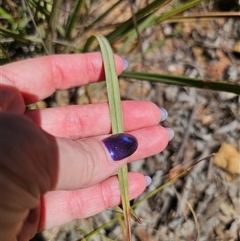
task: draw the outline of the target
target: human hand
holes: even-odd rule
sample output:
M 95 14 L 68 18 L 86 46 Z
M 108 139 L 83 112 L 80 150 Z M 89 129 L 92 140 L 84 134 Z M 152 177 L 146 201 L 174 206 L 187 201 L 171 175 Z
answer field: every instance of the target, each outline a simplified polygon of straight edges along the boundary
M 48 97 L 56 91 L 95 82 L 104 78 L 102 59 L 100 53 L 89 53 L 91 54 L 58 55 L 26 60 L 6 65 L 1 67 L 0 130 L 1 135 L 0 186 L 0 211 L 1 215 L 0 224 L 0 231 L 2 240 L 12 240 L 24 241 L 30 239 L 39 231 L 61 225 L 70 221 L 91 216 L 111 207 L 119 204 L 121 200 L 117 176 L 113 175 L 121 168 L 123 164 L 155 154 L 163 150 L 174 133 L 169 130 L 157 125 L 162 117 L 158 107 L 149 102 L 131 101 L 123 101 L 122 105 L 125 131 L 138 139 L 138 147 L 136 151 L 137 144 L 134 139 L 129 152 L 118 156 L 121 160 L 113 161 L 108 151 L 110 145 L 104 146 L 103 140 L 112 132 L 107 102 L 91 105 L 81 105 L 51 108 L 39 110 L 25 110 L 26 105 Z M 146 188 L 146 179 L 142 174 L 129 172 L 129 185 L 130 199 L 137 196 Z M 123 60 L 115 55 L 117 74 L 121 73 L 123 69 Z M 113 142 L 111 138 L 106 140 Z

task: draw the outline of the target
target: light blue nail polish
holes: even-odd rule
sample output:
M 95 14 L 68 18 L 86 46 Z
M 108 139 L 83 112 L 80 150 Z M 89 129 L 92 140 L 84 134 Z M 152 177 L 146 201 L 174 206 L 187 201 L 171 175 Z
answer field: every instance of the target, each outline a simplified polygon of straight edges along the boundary
M 152 178 L 148 176 L 145 176 L 146 184 L 146 186 L 149 186 L 152 182 Z
M 123 71 L 127 69 L 129 64 L 129 63 L 126 59 L 122 58 L 123 62 Z
M 169 141 L 173 139 L 174 135 L 174 131 L 170 128 L 165 128 L 167 132 L 169 137 Z
M 168 115 L 168 114 L 167 110 L 161 107 L 159 108 L 160 110 L 161 115 L 160 122 L 161 122 L 167 119 Z

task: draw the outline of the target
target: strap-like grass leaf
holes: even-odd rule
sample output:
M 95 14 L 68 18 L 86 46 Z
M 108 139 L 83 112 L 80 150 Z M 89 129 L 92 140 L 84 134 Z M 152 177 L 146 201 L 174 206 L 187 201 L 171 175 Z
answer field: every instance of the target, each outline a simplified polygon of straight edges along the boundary
M 236 83 L 230 83 L 226 81 L 219 80 L 215 81 L 204 79 L 196 78 L 192 78 L 185 76 L 178 76 L 162 74 L 153 73 L 131 72 L 125 72 L 121 74 L 122 77 L 140 80 L 144 80 L 154 82 L 177 85 L 182 86 L 194 87 L 196 88 L 213 90 L 218 91 L 222 91 L 234 93 L 239 95 L 240 93 L 240 85 Z
M 107 88 L 110 113 L 112 126 L 112 133 L 115 134 L 124 132 L 123 123 L 121 104 L 120 95 L 119 85 L 116 70 L 113 52 L 106 38 L 104 37 L 96 37 L 99 43 L 103 59 Z M 126 164 L 119 170 L 118 175 L 119 181 L 121 194 L 122 204 L 124 214 L 124 218 L 126 227 L 125 240 L 127 241 L 131 241 L 131 231 L 130 208 L 129 198 L 128 181 L 128 168 Z

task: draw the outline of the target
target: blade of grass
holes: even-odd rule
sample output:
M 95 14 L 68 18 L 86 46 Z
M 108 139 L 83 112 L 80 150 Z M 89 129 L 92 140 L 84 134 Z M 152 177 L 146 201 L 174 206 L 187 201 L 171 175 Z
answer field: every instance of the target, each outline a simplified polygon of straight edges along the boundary
M 109 9 L 108 9 L 101 15 L 85 28 L 84 31 L 88 31 L 93 29 L 94 26 L 100 22 L 110 13 L 123 1 L 121 0 L 119 0 L 119 1 L 109 7 Z
M 125 226 L 123 220 L 122 216 L 123 217 L 122 213 L 123 214 L 121 211 L 121 208 L 118 206 L 115 207 L 115 213 L 117 214 L 115 214 L 117 218 L 117 222 L 120 227 L 122 234 L 126 233 L 125 232 Z
M 1 43 L 0 44 L 0 49 L 2 53 L 0 54 L 3 55 L 4 55 L 9 62 L 12 62 L 12 60 L 9 56 L 8 52 L 4 49 Z M 2 61 L 3 57 L 2 55 L 0 59 L 1 59 Z
M 132 30 L 134 33 L 135 31 L 135 29 L 134 24 L 132 18 L 129 19 L 120 25 L 119 26 L 106 36 L 106 37 L 110 43 L 111 43 L 120 39 L 123 37 Z M 155 1 L 149 4 L 145 7 L 144 8 L 139 10 L 135 15 L 136 23 L 138 24 L 144 19 L 148 16 L 152 17 L 152 13 L 156 11 L 162 6 L 168 3 L 170 1 L 168 0 L 155 0 Z M 86 42 L 84 46 L 83 52 L 85 52 L 89 51 L 90 47 L 92 44 L 94 39 L 91 36 Z
M 99 43 L 103 59 L 107 88 L 109 105 L 112 127 L 112 134 L 120 133 L 124 132 L 121 106 L 120 93 L 114 58 L 112 50 L 106 38 L 96 36 Z M 126 229 L 125 238 L 126 241 L 132 241 L 131 235 L 131 231 L 130 208 L 129 198 L 128 181 L 128 168 L 126 163 L 118 172 L 118 176 L 119 180 L 121 195 L 123 210 Z
M 180 76 L 168 75 L 152 73 L 134 72 L 124 72 L 121 74 L 121 78 L 122 77 L 140 80 L 155 82 L 167 84 L 171 84 L 175 85 L 193 87 L 202 89 L 206 89 L 218 91 L 222 91 L 234 93 L 239 95 L 240 93 L 240 86 L 239 84 L 229 83 L 226 81 L 213 81 L 204 79 L 185 77 L 187 76 Z
M 163 22 L 164 21 L 172 17 L 189 9 L 190 9 L 199 4 L 204 1 L 202 0 L 191 0 L 193 1 L 189 1 L 186 3 L 182 4 L 179 6 L 165 13 L 164 13 L 155 19 L 155 23 Z
M 186 203 L 192 214 L 193 215 L 195 224 L 197 228 L 197 236 L 195 240 L 198 241 L 199 241 L 200 237 L 200 226 L 199 224 L 197 215 L 194 210 L 190 203 L 186 200 Z
M 76 0 L 75 6 L 73 11 L 70 15 L 68 19 L 67 25 L 66 28 L 66 36 L 67 40 L 72 40 L 72 33 L 74 29 L 79 18 L 79 13 L 80 15 L 81 10 L 84 5 L 85 0 L 78 0 L 77 2 Z
M 93 36 L 90 36 L 87 40 L 85 44 L 84 45 L 82 52 L 84 53 L 89 51 L 90 47 L 93 43 L 95 39 Z
M 175 181 L 184 176 L 188 173 L 199 163 L 206 159 L 208 159 L 215 155 L 214 153 L 212 154 L 211 154 L 198 160 L 193 163 L 187 168 L 175 176 L 171 178 L 160 186 L 154 190 L 149 193 L 141 199 L 134 203 L 134 205 L 132 205 L 132 208 L 134 208 L 138 206 L 139 204 L 148 199 L 149 199 L 154 196 L 159 192 L 161 191 L 168 186 L 174 183 Z
M 176 35 L 178 35 L 182 30 L 183 29 L 178 29 L 174 31 L 171 36 L 169 36 L 159 40 L 160 41 L 156 41 L 153 45 L 148 46 L 150 47 L 148 48 L 144 51 L 137 54 L 136 53 L 136 58 L 135 56 L 134 61 L 141 57 L 141 56 L 145 56 L 150 52 L 154 51 L 156 48 L 160 48 L 163 44 L 164 45 L 167 40 L 175 36 Z
M 38 36 L 41 41 L 41 43 L 44 49 L 46 54 L 49 54 L 49 51 L 43 40 L 43 39 L 38 29 L 37 25 L 33 16 L 32 11 L 28 3 L 29 2 L 25 0 L 27 10 L 34 26 L 36 31 L 38 34 Z
M 121 107 L 120 96 L 120 92 L 118 82 L 118 78 L 116 72 L 114 57 L 110 46 L 107 41 L 105 37 L 98 37 L 99 36 L 96 37 L 99 43 L 103 59 L 104 65 L 105 75 L 108 93 L 110 113 L 111 117 L 112 127 L 112 133 L 114 134 L 119 133 L 124 133 L 123 124 Z
M 43 14 L 45 17 L 49 17 L 49 13 L 47 9 L 45 7 L 41 6 L 40 2 L 37 0 L 27 0 L 28 6 L 31 8 L 36 9 L 36 12 Z M 25 2 L 26 4 L 26 1 Z
M 200 162 L 208 158 L 211 158 L 214 154 L 214 153 L 210 155 L 200 159 L 192 164 L 186 169 L 181 172 L 175 176 L 171 178 L 160 186 L 152 191 L 142 198 L 136 202 L 134 203 L 136 204 L 132 205 L 132 210 L 138 206 L 141 203 L 151 198 L 161 191 L 165 188 L 169 186 L 179 179 L 186 175 L 188 172 L 192 170 L 192 168 Z M 84 241 L 84 240 L 89 238 L 96 234 L 102 229 L 108 227 L 112 224 L 117 221 L 118 217 L 114 217 L 114 218 L 105 223 L 84 236 L 82 239 L 78 240 L 79 241 Z
M 230 18 L 228 17 L 235 18 L 240 17 L 240 12 L 209 12 L 205 13 L 205 12 L 203 13 L 195 13 L 188 16 L 175 16 L 168 20 L 167 22 L 182 22 L 191 21 L 195 21 L 198 19 L 207 21 L 212 20 L 214 20 L 220 18 Z
M 13 16 L 4 9 L 1 7 L 0 8 L 0 17 L 1 15 L 0 19 L 5 19 L 6 20 L 11 24 L 15 23 L 14 22 L 14 20 Z
M 99 233 L 99 231 L 108 227 L 112 224 L 114 224 L 118 219 L 117 215 L 116 217 L 115 217 L 107 222 L 106 222 L 97 228 L 96 228 L 92 231 L 90 232 L 80 239 L 76 240 L 79 241 L 85 241 L 97 234 Z
M 31 44 L 33 42 L 38 43 L 42 43 L 41 39 L 38 38 L 33 36 L 33 37 L 24 36 L 23 34 L 20 34 L 16 32 L 0 27 L 0 35 L 1 33 L 3 37 L 4 36 L 8 38 L 12 38 L 15 42 L 16 41 L 26 44 Z
M 133 29 L 126 33 L 127 37 L 127 39 L 122 46 L 118 53 L 118 54 L 122 54 L 122 52 L 126 49 L 128 49 L 129 45 L 131 45 L 137 37 L 137 33 L 136 33 L 135 29 Z M 155 18 L 155 16 L 153 12 L 152 14 L 151 14 L 143 19 L 140 20 L 138 24 L 138 34 L 142 33 L 144 29 L 145 29 L 152 24 L 151 23 Z
M 128 45 L 132 43 L 134 38 L 136 38 L 137 34 L 136 33 L 136 26 L 140 27 L 138 32 L 140 33 L 147 27 L 152 23 L 155 22 L 155 18 L 154 14 L 159 8 L 163 6 L 169 2 L 169 0 L 156 0 L 142 9 L 141 9 L 135 14 L 134 18 L 135 20 L 135 24 L 132 18 L 129 19 L 120 25 L 114 30 L 105 37 L 109 40 L 110 44 L 111 43 L 122 38 L 127 35 L 134 36 L 127 40 L 127 41 L 118 52 L 119 53 L 126 49 Z M 89 51 L 90 47 L 91 46 L 93 42 L 93 38 L 89 37 L 84 46 L 83 52 L 85 52 Z M 97 49 L 93 48 L 91 48 L 95 50 Z M 197 0 L 200 1 L 202 0 Z
M 189 9 L 201 3 L 204 0 L 192 0 L 179 6 L 164 13 L 159 16 L 155 16 L 155 14 L 154 12 L 143 19 L 140 20 L 138 26 L 138 34 L 139 34 L 147 28 L 153 25 L 161 23 L 166 20 L 170 19 L 172 17 Z M 120 51 L 124 50 L 129 48 L 127 47 L 135 41 L 133 40 L 137 38 L 137 34 L 135 30 L 134 29 L 130 29 L 127 34 L 128 37 L 127 40 L 122 47 Z
M 49 52 L 50 53 L 54 53 L 53 45 L 53 41 L 56 37 L 57 27 L 59 12 L 60 12 L 59 10 L 62 3 L 62 0 L 54 0 L 53 3 L 52 9 L 49 17 L 48 24 L 48 30 L 46 34 L 45 41 L 46 46 Z
M 132 17 L 125 22 L 119 26 L 105 37 L 109 40 L 110 44 L 111 43 L 119 39 L 125 35 L 130 30 L 134 30 L 134 25 L 132 19 Z M 170 2 L 167 0 L 155 0 L 155 1 L 145 7 L 137 12 L 135 16 L 136 16 L 136 20 L 138 24 L 138 21 L 150 13 L 154 12 L 155 11 L 162 6 L 167 2 Z

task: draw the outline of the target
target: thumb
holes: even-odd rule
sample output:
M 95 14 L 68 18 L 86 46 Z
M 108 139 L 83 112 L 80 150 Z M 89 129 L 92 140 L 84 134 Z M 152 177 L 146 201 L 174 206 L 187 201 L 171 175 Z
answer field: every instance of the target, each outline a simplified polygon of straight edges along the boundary
M 28 192 L 35 197 L 38 197 L 53 187 L 56 183 L 58 170 L 58 154 L 57 145 L 55 138 L 44 132 L 29 119 L 21 115 L 5 113 L 1 113 L 0 119 L 1 147 L 2 158 L 1 163 L 1 174 L 8 179 L 11 183 L 15 183 L 20 187 Z
M 62 138 L 57 138 L 59 153 L 59 174 L 56 189 L 66 190 L 84 188 L 94 185 L 104 180 L 115 173 L 128 161 L 128 157 L 135 152 L 138 146 L 137 139 L 133 135 L 125 133 L 118 134 L 109 136 L 103 139 L 100 137 L 95 137 L 78 140 L 73 140 Z
M 44 132 L 29 119 L 21 115 L 5 113 L 0 113 L 1 152 L 0 171 L 0 196 L 5 197 L 1 200 L 0 211 L 1 215 L 0 226 L 1 237 L 7 237 L 2 240 L 16 240 L 16 236 L 23 227 L 23 224 L 27 217 L 30 209 L 35 210 L 38 206 L 40 202 L 40 196 L 54 187 L 57 179 L 58 167 L 58 154 L 56 142 L 54 138 Z M 38 224 L 37 219 L 34 224 L 36 229 Z

